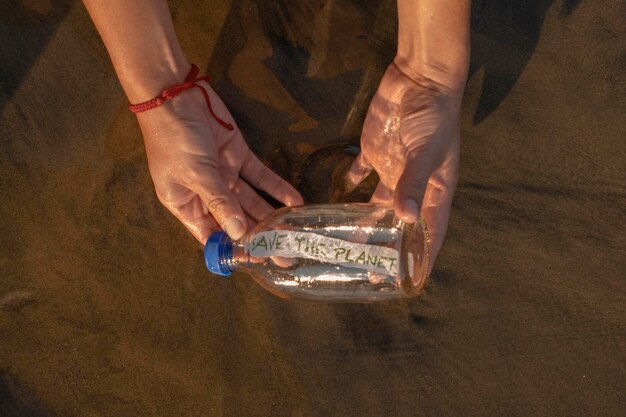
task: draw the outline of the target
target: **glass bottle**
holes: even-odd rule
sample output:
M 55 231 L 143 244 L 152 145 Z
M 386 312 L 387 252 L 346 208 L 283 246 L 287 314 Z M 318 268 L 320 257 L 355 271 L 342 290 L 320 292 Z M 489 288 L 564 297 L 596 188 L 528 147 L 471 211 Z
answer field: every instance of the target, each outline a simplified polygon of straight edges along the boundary
M 407 224 L 394 216 L 393 208 L 375 204 L 323 204 L 281 208 L 259 224 L 249 233 L 239 240 L 233 241 L 223 232 L 216 232 L 209 236 L 205 249 L 205 261 L 210 272 L 228 277 L 234 271 L 248 272 L 258 284 L 279 297 L 326 301 L 357 302 L 381 301 L 416 296 L 427 281 L 429 258 L 429 238 L 425 223 L 421 220 L 413 224 Z

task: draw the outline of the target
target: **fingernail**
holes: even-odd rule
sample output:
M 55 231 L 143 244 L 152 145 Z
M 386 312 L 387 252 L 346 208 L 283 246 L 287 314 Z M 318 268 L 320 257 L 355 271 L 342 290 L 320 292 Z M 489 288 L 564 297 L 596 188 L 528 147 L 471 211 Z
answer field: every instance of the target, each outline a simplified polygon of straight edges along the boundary
M 285 205 L 290 207 L 304 204 L 302 198 L 298 198 L 296 199 L 289 197 L 288 197 L 285 202 Z
M 406 199 L 404 202 L 404 208 L 405 212 L 409 215 L 406 217 L 410 217 L 409 221 L 415 221 L 418 219 L 419 215 L 419 209 L 418 205 L 416 201 L 412 199 Z
M 231 239 L 238 239 L 244 235 L 246 231 L 245 227 L 242 221 L 236 217 L 233 216 L 225 220 L 224 229 Z

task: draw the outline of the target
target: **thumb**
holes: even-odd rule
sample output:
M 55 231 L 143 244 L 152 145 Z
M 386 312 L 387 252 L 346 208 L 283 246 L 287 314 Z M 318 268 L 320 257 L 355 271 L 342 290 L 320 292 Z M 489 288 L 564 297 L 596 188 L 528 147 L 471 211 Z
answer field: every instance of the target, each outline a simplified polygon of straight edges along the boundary
M 357 187 L 362 181 L 370 175 L 373 169 L 372 165 L 367 161 L 362 151 L 361 151 L 353 161 L 350 167 L 345 176 L 346 188 L 347 191 L 351 191 Z
M 247 227 L 246 215 L 241 207 L 235 194 L 227 187 L 218 171 L 213 167 L 208 167 L 198 174 L 189 188 L 198 194 L 219 226 L 233 239 L 239 239 L 246 233 Z
M 427 153 L 420 154 L 417 150 L 409 153 L 404 171 L 398 181 L 394 194 L 394 208 L 397 216 L 406 223 L 414 223 L 420 216 L 421 209 L 429 178 L 433 171 L 433 161 L 431 156 Z

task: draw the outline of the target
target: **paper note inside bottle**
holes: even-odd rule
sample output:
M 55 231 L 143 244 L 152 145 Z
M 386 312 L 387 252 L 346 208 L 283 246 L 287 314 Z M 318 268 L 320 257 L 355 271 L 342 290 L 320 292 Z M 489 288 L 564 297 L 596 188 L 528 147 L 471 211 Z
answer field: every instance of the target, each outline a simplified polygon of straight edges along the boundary
M 301 258 L 314 259 L 318 261 L 363 269 L 373 272 L 391 275 L 396 275 L 398 271 L 399 254 L 397 250 L 386 247 L 350 242 L 340 239 L 307 232 L 299 232 L 284 230 L 274 230 L 259 233 L 254 236 L 246 248 L 250 256 L 262 258 L 274 256 L 289 258 Z

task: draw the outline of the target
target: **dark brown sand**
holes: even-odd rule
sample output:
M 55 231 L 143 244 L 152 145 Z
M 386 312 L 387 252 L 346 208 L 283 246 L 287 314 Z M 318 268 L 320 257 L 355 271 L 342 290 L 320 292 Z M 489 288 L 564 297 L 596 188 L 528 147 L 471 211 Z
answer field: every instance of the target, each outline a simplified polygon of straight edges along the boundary
M 80 3 L 62 0 L 3 1 L 0 21 L 0 417 L 137 416 L 619 416 L 626 408 L 626 294 L 624 245 L 626 124 L 626 4 L 622 1 L 474 1 L 473 63 L 464 106 L 461 177 L 447 240 L 425 293 L 416 300 L 378 305 L 331 305 L 279 300 L 242 275 L 225 280 L 206 273 L 198 244 L 154 198 L 141 138 L 99 38 Z M 214 75 L 216 88 L 232 110 L 253 149 L 278 172 L 300 187 L 309 202 L 329 199 L 306 180 L 318 166 L 319 182 L 330 176 L 327 165 L 309 157 L 323 146 L 358 142 L 360 123 L 384 66 L 394 54 L 394 3 L 301 0 L 290 5 L 268 0 L 194 2 L 170 1 L 179 35 L 189 58 Z

